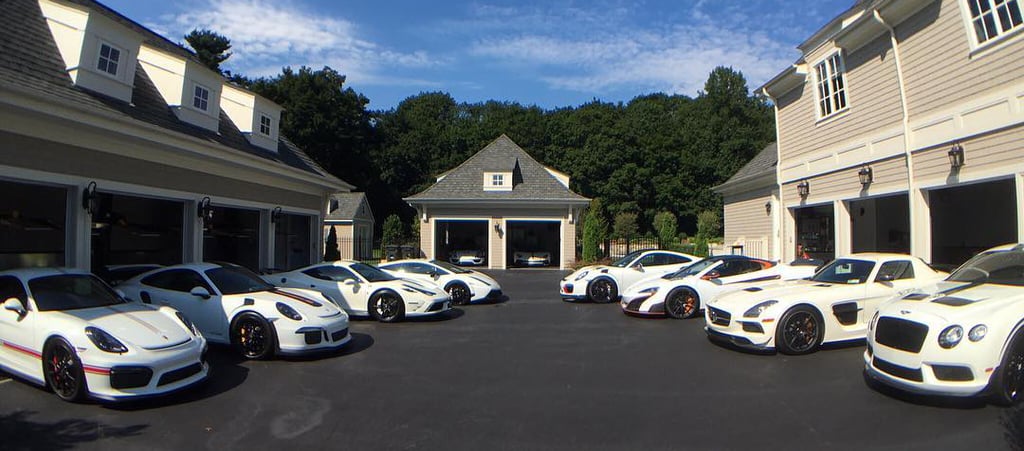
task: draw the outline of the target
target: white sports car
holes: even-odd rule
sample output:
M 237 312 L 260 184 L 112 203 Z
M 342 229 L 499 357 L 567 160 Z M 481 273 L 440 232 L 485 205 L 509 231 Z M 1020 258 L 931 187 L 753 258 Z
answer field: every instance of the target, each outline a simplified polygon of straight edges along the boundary
M 44 268 L 0 271 L 0 297 L 3 301 L 3 309 L 0 313 L 0 368 L 50 388 L 63 400 L 75 401 L 90 397 L 110 401 L 163 394 L 187 387 L 204 379 L 209 371 L 205 362 L 206 340 L 184 315 L 168 307 L 159 308 L 127 302 L 98 278 L 82 270 Z
M 464 266 L 479 266 L 484 264 L 486 260 L 483 252 L 475 250 L 458 250 L 451 252 L 449 259 L 451 263 Z
M 266 280 L 280 286 L 314 289 L 323 293 L 351 315 L 368 316 L 382 322 L 395 322 L 407 317 L 436 315 L 450 310 L 451 297 L 436 284 L 397 278 L 371 265 L 353 261 L 335 261 L 318 264 L 291 271 L 264 276 Z
M 281 289 L 269 284 L 244 267 L 222 263 L 199 263 L 170 266 L 146 273 L 131 279 L 118 286 L 129 299 L 146 304 L 167 305 L 175 308 L 189 316 L 210 342 L 234 345 L 246 359 L 267 359 L 275 354 L 291 355 L 338 349 L 350 340 L 348 315 L 326 299 L 322 294 L 311 290 Z
M 668 316 L 679 319 L 694 317 L 709 302 L 723 294 L 770 281 L 802 279 L 813 275 L 816 268 L 810 265 L 793 266 L 737 255 L 709 257 L 675 272 L 654 280 L 646 279 L 628 287 L 622 294 L 621 307 L 626 314 L 645 316 Z
M 463 305 L 475 302 L 492 301 L 502 299 L 502 290 L 497 281 L 485 274 L 476 271 L 465 269 L 447 262 L 436 260 L 415 259 L 390 262 L 377 266 L 396 277 L 421 281 L 442 287 L 450 295 L 452 304 L 457 305 Z
M 619 291 L 643 279 L 653 279 L 678 270 L 701 258 L 677 252 L 661 250 L 641 250 L 632 252 L 609 265 L 588 266 L 577 270 L 560 281 L 560 294 L 563 300 L 583 300 L 588 299 L 596 303 L 607 303 L 619 300 Z
M 753 349 L 776 350 L 785 354 L 804 354 L 816 351 L 822 343 L 838 342 L 865 338 L 868 322 L 882 302 L 900 293 L 907 293 L 920 287 L 937 281 L 947 275 L 934 270 L 918 258 L 900 254 L 865 253 L 837 259 L 825 266 L 809 279 L 775 283 L 767 286 L 755 286 L 724 295 L 708 303 L 705 311 L 706 331 L 710 338 Z
M 539 267 L 543 267 L 551 265 L 551 253 L 549 252 L 536 251 L 532 252 L 517 251 L 513 253 L 513 262 L 515 266 Z
M 868 345 L 864 357 L 866 373 L 875 380 L 904 390 L 921 393 L 960 396 L 975 396 L 987 392 L 996 403 L 1007 405 L 1024 400 L 1024 268 L 1024 243 L 997 247 L 977 255 L 958 269 L 944 281 L 899 298 L 881 308 L 871 323 L 868 333 Z

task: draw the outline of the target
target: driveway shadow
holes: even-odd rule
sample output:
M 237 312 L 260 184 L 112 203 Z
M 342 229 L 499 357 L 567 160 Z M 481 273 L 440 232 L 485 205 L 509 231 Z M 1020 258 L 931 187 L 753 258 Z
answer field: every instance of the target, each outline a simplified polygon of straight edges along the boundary
M 249 369 L 240 364 L 247 361 L 230 347 L 218 345 L 211 345 L 207 358 L 210 369 L 207 377 L 204 381 L 180 391 L 152 398 L 125 401 L 115 404 L 104 404 L 104 406 L 113 410 L 136 411 L 189 403 L 217 396 L 241 385 L 247 378 Z
M 456 308 L 452 308 L 446 312 L 430 316 L 406 318 L 402 321 L 409 323 L 426 323 L 445 322 L 459 318 L 465 315 L 465 311 L 461 308 L 457 307 Z
M 3 440 L 1 448 L 8 450 L 61 450 L 79 447 L 83 444 L 101 439 L 130 437 L 139 435 L 150 426 L 145 424 L 126 426 L 113 426 L 92 420 L 80 419 L 67 419 L 50 422 L 34 421 L 32 418 L 37 412 L 21 410 L 5 414 L 0 414 L 0 436 Z
M 368 334 L 350 332 L 352 339 L 340 349 L 335 350 L 296 356 L 282 356 L 278 357 L 279 360 L 299 362 L 320 360 L 345 356 L 355 354 L 363 351 L 373 346 L 375 340 Z
M 926 395 L 907 392 L 882 383 L 875 380 L 865 372 L 862 372 L 862 376 L 866 385 L 871 389 L 886 396 L 905 402 L 921 406 L 956 409 L 967 410 L 971 410 L 985 408 L 988 404 L 985 399 L 977 397 L 966 398 L 962 397 Z M 1019 427 L 1024 425 L 1017 424 Z

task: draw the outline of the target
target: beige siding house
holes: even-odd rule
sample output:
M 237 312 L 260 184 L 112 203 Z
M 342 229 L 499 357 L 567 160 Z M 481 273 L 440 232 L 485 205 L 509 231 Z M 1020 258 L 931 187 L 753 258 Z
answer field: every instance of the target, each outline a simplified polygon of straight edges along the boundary
M 373 244 L 374 216 L 367 197 L 363 192 L 351 192 L 347 193 L 338 193 L 331 196 L 327 209 L 328 213 L 324 221 L 324 233 L 325 239 L 333 228 L 341 259 L 350 260 L 367 260 L 372 258 Z
M 777 259 L 779 252 L 777 248 L 778 240 L 775 235 L 774 212 L 778 203 L 778 187 L 776 183 L 777 145 L 773 143 L 766 147 L 727 181 L 713 189 L 723 196 L 724 208 L 724 240 L 725 250 L 731 253 L 766 259 Z

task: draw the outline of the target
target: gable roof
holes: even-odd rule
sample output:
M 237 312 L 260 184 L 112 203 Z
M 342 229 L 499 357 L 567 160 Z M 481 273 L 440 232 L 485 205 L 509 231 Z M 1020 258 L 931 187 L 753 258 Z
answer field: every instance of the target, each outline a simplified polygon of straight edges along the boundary
M 778 163 L 778 158 L 777 143 L 774 142 L 768 145 L 752 158 L 747 164 L 742 167 L 731 177 L 726 182 L 712 188 L 720 192 L 724 189 L 728 189 L 763 177 L 772 179 L 769 184 L 774 184 L 775 176 L 775 169 Z
M 360 206 L 365 202 L 369 211 L 369 205 L 365 193 L 361 192 L 350 192 L 346 193 L 336 193 L 330 197 L 338 201 L 338 205 L 336 209 L 329 211 L 324 220 L 328 222 L 335 221 L 350 221 L 356 218 Z M 368 215 L 372 221 L 372 209 Z
M 590 200 L 573 192 L 560 182 L 538 162 L 507 136 L 503 134 L 457 167 L 448 172 L 444 178 L 425 190 L 405 199 L 411 203 L 438 201 L 556 201 L 585 204 Z M 495 171 L 512 171 L 517 163 L 523 179 L 509 191 L 484 191 L 483 186 L 483 173 Z

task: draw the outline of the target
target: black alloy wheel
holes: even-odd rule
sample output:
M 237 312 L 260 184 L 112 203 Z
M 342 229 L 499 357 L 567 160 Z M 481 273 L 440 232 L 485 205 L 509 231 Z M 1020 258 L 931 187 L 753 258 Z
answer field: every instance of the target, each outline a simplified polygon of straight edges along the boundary
M 993 379 L 993 384 L 990 390 L 994 403 L 999 405 L 1008 406 L 1019 403 L 1024 396 L 1024 348 L 1024 333 L 1018 333 L 1008 348 L 996 375 Z
M 618 297 L 617 286 L 612 280 L 605 278 L 599 278 L 592 281 L 588 286 L 588 295 L 594 303 L 609 303 L 615 301 Z
M 383 291 L 373 295 L 369 303 L 369 311 L 371 316 L 378 321 L 388 323 L 400 321 L 404 316 L 404 301 L 398 294 L 390 291 Z
M 65 401 L 79 401 L 85 398 L 87 387 L 83 367 L 72 347 L 63 339 L 55 339 L 45 347 L 43 358 L 44 379 L 48 387 L 52 389 L 59 398 Z
M 679 287 L 670 292 L 666 298 L 665 305 L 665 310 L 668 316 L 677 319 L 685 319 L 692 318 L 699 310 L 700 304 L 698 295 L 692 289 L 685 287 Z
M 809 354 L 817 350 L 823 338 L 823 327 L 821 318 L 811 307 L 799 306 L 788 310 L 777 326 L 776 337 L 776 344 L 778 351 L 784 354 L 795 355 Z
M 452 283 L 447 287 L 446 292 L 450 295 L 452 304 L 455 305 L 466 305 L 470 303 L 471 295 L 467 286 L 461 283 Z
M 232 342 L 246 359 L 266 359 L 272 356 L 276 346 L 274 331 L 266 319 L 259 315 L 252 313 L 244 313 L 235 320 L 231 333 Z

